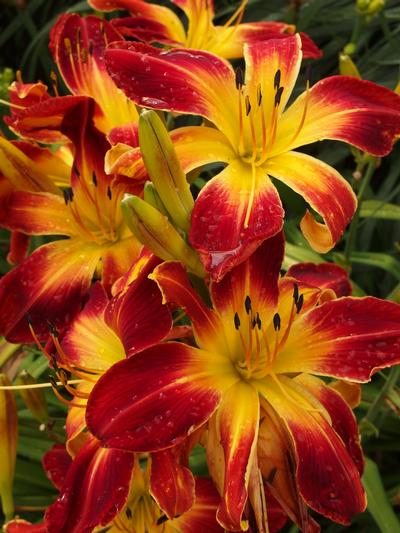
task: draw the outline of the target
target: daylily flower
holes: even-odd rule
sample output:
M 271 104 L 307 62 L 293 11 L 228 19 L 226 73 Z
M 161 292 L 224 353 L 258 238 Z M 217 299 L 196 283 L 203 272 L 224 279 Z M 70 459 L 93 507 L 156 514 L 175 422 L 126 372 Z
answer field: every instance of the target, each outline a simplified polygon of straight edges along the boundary
M 46 512 L 44 523 L 35 525 L 18 519 L 7 523 L 4 530 L 8 533 L 32 533 L 36 532 L 59 533 L 89 533 L 94 530 L 93 523 L 106 525 L 108 533 L 189 533 L 205 531 L 212 533 L 223 533 L 222 529 L 215 518 L 219 497 L 211 479 L 195 477 L 195 502 L 189 510 L 179 516 L 169 518 L 152 497 L 150 476 L 153 469 L 153 462 L 148 460 L 144 470 L 133 453 L 101 449 L 93 437 L 89 437 L 79 456 L 72 461 L 63 445 L 56 445 L 44 456 L 43 465 L 47 475 L 61 491 L 60 497 Z M 66 524 L 54 521 L 63 500 L 69 500 L 71 511 Z M 92 521 L 88 520 L 88 503 L 91 499 Z M 67 485 L 70 491 L 63 494 L 65 499 L 61 500 L 63 485 Z
M 208 182 L 198 196 L 192 215 L 190 242 L 202 255 L 205 267 L 217 281 L 233 266 L 244 260 L 267 238 L 281 230 L 284 214 L 279 196 L 271 181 L 270 175 L 299 193 L 323 219 L 324 225 L 316 221 L 308 210 L 301 222 L 303 233 L 315 250 L 326 253 L 337 242 L 355 211 L 356 199 L 350 186 L 333 167 L 294 149 L 324 139 L 335 139 L 350 143 L 379 157 L 390 152 L 395 137 L 400 131 L 400 97 L 393 92 L 370 82 L 349 77 L 335 76 L 320 81 L 303 93 L 285 110 L 300 68 L 302 55 L 300 37 L 296 36 L 245 45 L 246 76 L 239 69 L 235 73 L 229 63 L 207 52 L 179 49 L 163 51 L 137 43 L 113 43 L 104 54 L 109 71 L 119 87 L 139 105 L 181 113 L 201 115 L 216 126 L 217 130 L 198 126 L 184 129 L 175 144 L 178 155 L 184 150 L 192 168 L 204 164 L 204 160 L 227 163 L 224 170 Z M 179 142 L 186 146 L 180 149 Z
M 98 105 L 94 119 L 96 127 L 104 133 L 108 134 L 112 128 L 128 124 L 134 124 L 138 119 L 138 113 L 135 106 L 115 84 L 107 72 L 104 61 L 104 51 L 107 45 L 114 41 L 121 41 L 122 35 L 108 22 L 95 16 L 81 17 L 77 14 L 63 14 L 57 20 L 50 33 L 50 49 L 65 83 L 73 95 L 92 96 Z
M 263 22 L 241 23 L 247 2 L 243 0 L 238 8 L 222 26 L 214 25 L 213 20 L 215 15 L 213 1 L 203 0 L 170 0 L 184 11 L 188 21 L 187 31 L 177 15 L 170 8 L 141 0 L 87 0 L 94 9 L 107 12 L 120 9 L 127 9 L 132 16 L 112 20 L 111 24 L 123 35 L 149 43 L 159 42 L 169 46 L 206 50 L 226 59 L 239 58 L 243 56 L 243 47 L 245 43 L 273 39 L 284 38 L 295 32 L 295 27 L 286 23 L 269 21 Z M 300 33 L 305 57 L 312 58 L 320 58 L 322 53 L 311 39 L 306 34 Z
M 208 438 L 207 451 L 209 467 L 221 495 L 217 516 L 219 523 L 228 530 L 245 530 L 248 524 L 243 515 L 249 492 L 249 479 L 258 479 L 257 463 L 268 487 L 291 518 L 307 531 L 306 505 L 341 524 L 349 524 L 352 516 L 364 510 L 366 503 L 360 477 L 362 458 L 356 421 L 345 399 L 316 375 L 357 382 L 367 382 L 376 370 L 400 363 L 400 305 L 374 298 L 336 297 L 332 288 L 321 290 L 309 283 L 287 276 L 278 281 L 284 248 L 282 234 L 265 241 L 246 261 L 233 269 L 218 283 L 212 282 L 210 287 L 213 309 L 208 308 L 193 289 L 181 264 L 174 262 L 160 264 L 152 276 L 162 289 L 165 299 L 183 307 L 191 318 L 197 347 L 175 342 L 168 342 L 154 346 L 129 359 L 117 363 L 97 381 L 88 402 L 86 416 L 88 428 L 104 446 L 139 452 L 164 450 L 177 445 L 208 421 Z M 273 441 L 273 447 L 265 445 L 268 439 Z M 254 501 L 254 480 L 251 494 Z
M 0 280 L 0 298 L 2 302 L 0 313 L 0 330 L 11 342 L 31 342 L 32 338 L 28 324 L 29 320 L 39 338 L 48 338 L 47 319 L 61 329 L 81 307 L 82 299 L 87 293 L 94 276 L 99 277 L 108 290 L 113 282 L 127 271 L 139 252 L 141 245 L 131 234 L 122 217 L 120 202 L 124 191 L 113 185 L 113 177 L 104 174 L 104 155 L 109 146 L 104 135 L 95 128 L 92 121 L 95 110 L 95 101 L 86 97 L 73 97 L 76 104 L 64 117 L 60 131 L 71 140 L 74 156 L 69 184 L 61 189 L 47 177 L 49 171 L 41 172 L 41 167 L 7 141 L 1 141 L 1 161 L 3 173 L 8 177 L 23 175 L 30 187 L 32 180 L 39 188 L 18 187 L 2 198 L 0 226 L 29 235 L 58 235 L 66 237 L 41 246 L 17 267 Z M 60 175 L 64 168 L 60 160 Z M 57 166 L 51 174 L 57 175 Z M 42 185 L 45 192 L 39 192 Z

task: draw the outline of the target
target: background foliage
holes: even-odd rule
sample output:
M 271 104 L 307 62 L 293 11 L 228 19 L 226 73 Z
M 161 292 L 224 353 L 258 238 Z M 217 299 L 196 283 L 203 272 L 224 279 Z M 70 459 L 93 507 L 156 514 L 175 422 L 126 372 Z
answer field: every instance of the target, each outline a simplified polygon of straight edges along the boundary
M 285 229 L 288 243 L 287 248 L 286 267 L 294 262 L 331 260 L 350 268 L 355 295 L 370 294 L 400 302 L 400 151 L 398 146 L 382 161 L 370 160 L 343 144 L 326 141 L 313 146 L 312 154 L 332 165 L 352 183 L 361 200 L 359 212 L 342 242 L 330 253 L 323 257 L 312 251 L 299 232 L 298 223 L 305 209 L 304 201 L 293 192 L 280 187 L 287 214 Z M 325 52 L 323 58 L 312 62 L 311 71 L 305 69 L 296 89 L 303 90 L 308 75 L 313 83 L 322 77 L 338 73 L 338 55 L 345 48 L 349 51 L 363 78 L 379 83 L 394 90 L 399 80 L 400 54 L 400 4 L 398 0 L 387 1 L 381 11 L 370 17 L 361 16 L 353 0 L 267 0 L 249 0 L 244 20 L 280 20 L 296 24 L 298 30 L 307 32 Z M 364 482 L 369 498 L 369 510 L 356 518 L 348 531 L 393 533 L 400 530 L 400 497 L 400 413 L 399 368 L 386 373 L 380 372 L 369 385 L 363 388 L 362 403 L 356 411 L 360 426 L 363 446 L 368 459 Z M 56 69 L 47 47 L 49 30 L 60 13 L 67 11 L 84 13 L 90 11 L 86 2 L 35 0 L 1 0 L 0 8 L 0 98 L 7 99 L 7 87 L 19 68 L 25 82 L 39 80 L 50 84 L 50 72 Z M 34 521 L 39 520 L 45 507 L 52 502 L 55 492 L 41 469 L 41 456 L 55 441 L 63 442 L 65 410 L 51 392 L 45 392 L 51 421 L 40 425 L 18 397 L 19 419 L 19 438 L 15 490 L 16 507 L 19 515 Z M 7 345 L 0 342 L 0 370 L 13 378 L 24 368 L 36 379 L 48 381 L 48 360 L 31 348 Z M 237 8 L 239 1 L 215 0 L 217 21 L 224 21 Z M 6 260 L 9 235 L 4 230 L 0 235 L 0 274 L 9 270 Z M 332 533 L 348 529 L 325 521 L 322 531 Z M 201 471 L 203 467 L 202 456 L 194 456 L 194 468 Z M 7 114 L 7 106 L 0 106 L 0 114 Z M 36 237 L 31 246 L 36 247 L 42 242 Z M 1 127 L 5 135 L 10 136 L 2 122 Z M 290 533 L 297 531 L 296 527 L 289 527 Z M 201 185 L 206 173 L 196 183 Z

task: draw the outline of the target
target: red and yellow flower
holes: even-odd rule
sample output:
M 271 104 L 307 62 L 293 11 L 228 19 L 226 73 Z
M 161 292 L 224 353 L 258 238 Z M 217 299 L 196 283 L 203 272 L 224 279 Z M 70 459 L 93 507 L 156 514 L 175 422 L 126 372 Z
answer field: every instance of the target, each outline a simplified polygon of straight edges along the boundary
M 182 9 L 187 18 L 188 24 L 187 31 L 178 16 L 169 8 L 142 0 L 89 0 L 89 4 L 95 9 L 107 12 L 120 9 L 127 9 L 132 16 L 111 20 L 113 26 L 125 36 L 149 43 L 162 43 L 169 46 L 206 50 L 226 59 L 239 58 L 243 56 L 243 47 L 245 43 L 282 38 L 294 33 L 295 29 L 293 25 L 280 22 L 263 22 L 245 23 L 241 22 L 248 0 L 243 0 L 238 8 L 222 26 L 214 25 L 213 20 L 215 15 L 213 2 L 206 0 L 171 0 L 176 5 Z M 322 53 L 310 38 L 306 34 L 300 33 L 305 57 L 314 58 L 320 58 Z
M 300 37 L 296 36 L 245 45 L 246 76 L 239 69 L 235 73 L 230 64 L 218 57 L 207 52 L 179 49 L 164 51 L 137 43 L 114 43 L 106 50 L 105 57 L 109 71 L 119 87 L 139 105 L 186 114 L 197 114 L 212 122 L 217 129 L 197 126 L 175 131 L 174 143 L 186 172 L 209 161 L 226 163 L 226 167 L 201 190 L 193 209 L 190 242 L 202 256 L 205 267 L 217 281 L 232 267 L 250 255 L 264 240 L 281 230 L 284 213 L 280 199 L 270 177 L 277 179 L 299 193 L 322 218 L 325 224 L 318 222 L 308 210 L 300 223 L 306 238 L 317 251 L 326 252 L 337 242 L 355 211 L 356 199 L 350 186 L 333 168 L 309 155 L 296 151 L 298 147 L 324 139 L 335 139 L 350 143 L 377 156 L 386 155 L 391 149 L 395 137 L 400 131 L 400 97 L 393 92 L 370 82 L 349 77 L 335 76 L 320 81 L 304 92 L 286 109 L 299 71 L 302 57 Z M 123 164 L 117 165 L 113 168 L 123 172 Z
M 165 450 L 180 443 L 208 421 L 207 453 L 209 468 L 221 495 L 217 516 L 219 523 L 228 530 L 245 530 L 248 524 L 243 512 L 249 497 L 254 508 L 262 484 L 258 482 L 260 469 L 268 489 L 290 517 L 302 527 L 313 521 L 307 518 L 306 505 L 341 524 L 348 524 L 353 515 L 365 509 L 366 501 L 360 478 L 363 462 L 355 418 L 343 397 L 320 378 L 328 377 L 355 382 L 367 382 L 377 370 L 400 362 L 400 306 L 373 298 L 335 297 L 335 283 L 324 281 L 325 289 L 315 288 L 322 274 L 318 269 L 314 285 L 311 273 L 305 282 L 288 275 L 278 281 L 283 253 L 283 238 L 279 234 L 265 242 L 245 261 L 233 269 L 218 283 L 213 282 L 210 287 L 213 309 L 207 307 L 193 289 L 182 266 L 177 262 L 162 263 L 151 276 L 157 281 L 166 299 L 184 308 L 191 319 L 197 347 L 177 342 L 168 342 L 151 347 L 134 357 L 115 364 L 97 382 L 88 401 L 86 416 L 87 427 L 105 447 L 139 452 Z M 341 278 L 338 292 L 345 290 Z M 328 275 L 332 277 L 332 268 L 328 266 Z
M 72 156 L 68 167 L 67 184 L 64 177 L 65 162 L 56 156 L 47 157 L 46 161 L 52 164 L 51 170 L 26 155 L 15 145 L 4 139 L 1 143 L 1 169 L 6 178 L 17 186 L 12 188 L 2 197 L 1 226 L 28 235 L 53 235 L 65 237 L 41 246 L 19 265 L 0 280 L 0 297 L 2 304 L 0 311 L 0 331 L 12 342 L 32 342 L 29 325 L 30 320 L 39 339 L 48 336 L 47 319 L 61 329 L 78 311 L 94 277 L 100 278 L 108 290 L 112 283 L 127 271 L 140 251 L 141 245 L 131 234 L 123 219 L 120 204 L 124 191 L 113 183 L 113 177 L 104 173 L 104 156 L 109 146 L 104 135 L 93 124 L 96 106 L 92 98 L 82 97 L 73 97 L 75 104 L 65 115 L 60 125 L 60 132 L 72 142 Z

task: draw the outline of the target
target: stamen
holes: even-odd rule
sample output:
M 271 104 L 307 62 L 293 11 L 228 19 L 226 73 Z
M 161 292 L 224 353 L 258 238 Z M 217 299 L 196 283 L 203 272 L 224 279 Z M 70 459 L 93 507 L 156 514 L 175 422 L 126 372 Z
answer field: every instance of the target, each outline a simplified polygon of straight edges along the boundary
M 257 86 L 257 103 L 258 107 L 260 107 L 262 102 L 262 94 L 261 89 L 261 85 L 260 82 Z
M 274 87 L 277 91 L 278 90 L 280 86 L 281 76 L 281 71 L 282 70 L 278 69 L 275 74 L 274 79 Z
M 275 313 L 273 319 L 273 323 L 274 329 L 275 331 L 279 331 L 281 327 L 281 319 L 279 314 L 277 313 Z
M 50 79 L 51 79 L 53 83 L 52 84 L 53 90 L 55 94 L 56 98 L 57 97 L 59 96 L 57 84 L 58 82 L 56 73 L 52 70 L 51 72 L 50 70 Z
M 295 133 L 289 143 L 289 145 L 293 144 L 293 143 L 296 139 L 301 131 L 304 125 L 308 108 L 310 97 L 310 84 L 309 80 L 307 80 L 305 101 L 302 114 L 300 122 L 298 127 Z
M 247 295 L 245 299 L 245 306 L 246 314 L 248 314 L 249 315 L 252 308 L 251 299 L 249 295 Z
M 250 102 L 249 97 L 247 94 L 245 98 L 245 102 L 246 116 L 248 116 L 249 115 L 251 110 L 251 106 Z
M 235 312 L 234 317 L 234 321 L 235 329 L 238 330 L 239 330 L 240 326 L 240 320 L 239 316 L 237 312 Z
M 68 400 L 63 397 L 59 392 L 57 388 L 57 383 L 51 375 L 48 380 L 50 380 L 53 392 L 55 395 L 61 402 L 69 407 L 75 407 L 84 408 L 87 406 L 86 405 L 74 402 L 75 401 Z
M 6 100 L 0 99 L 0 104 L 2 104 L 9 107 L 22 110 L 25 110 L 26 108 L 22 106 L 12 103 Z
M 241 4 L 239 6 L 235 12 L 232 15 L 225 23 L 223 27 L 226 27 L 230 26 L 236 19 L 236 21 L 235 25 L 239 24 L 242 19 L 246 5 L 247 5 L 248 0 L 242 0 Z
M 97 177 L 95 172 L 93 170 L 92 175 L 92 181 L 93 185 L 97 187 Z
M 297 314 L 300 313 L 301 310 L 304 302 L 304 297 L 302 293 L 299 297 L 297 302 L 296 303 L 296 310 Z
M 37 383 L 25 385 L 18 385 L 0 386 L 0 390 L 25 390 L 32 389 L 51 388 L 53 383 L 49 383 L 45 382 L 47 383 Z M 69 379 L 68 384 L 76 384 L 81 383 L 83 382 L 82 378 L 77 380 L 70 380 Z M 60 386 L 64 384 L 60 381 L 55 383 Z
M 110 187 L 108 184 L 107 191 L 107 196 L 109 199 L 110 201 L 112 198 L 112 192 Z
M 244 228 L 246 229 L 249 225 L 249 221 L 254 201 L 255 192 L 256 186 L 256 168 L 254 160 L 252 162 L 252 180 L 250 194 L 246 212 L 244 223 Z
M 297 304 L 299 297 L 299 291 L 297 283 L 294 283 L 293 286 L 293 298 L 296 304 Z
M 274 103 L 275 107 L 278 107 L 281 101 L 281 98 L 283 93 L 284 87 L 279 87 L 276 92 L 275 99 Z
M 235 71 L 235 78 L 236 88 L 237 90 L 241 90 L 244 84 L 244 78 L 243 71 L 239 66 Z

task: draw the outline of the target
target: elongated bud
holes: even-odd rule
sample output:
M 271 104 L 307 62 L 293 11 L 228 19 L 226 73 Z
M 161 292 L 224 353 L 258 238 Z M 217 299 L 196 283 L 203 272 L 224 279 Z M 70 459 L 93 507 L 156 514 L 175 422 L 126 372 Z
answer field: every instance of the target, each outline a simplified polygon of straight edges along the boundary
M 155 111 L 144 111 L 141 115 L 139 121 L 139 141 L 143 159 L 147 170 L 158 193 L 174 224 L 185 232 L 190 230 L 190 216 L 194 205 L 194 201 L 185 175 L 181 167 L 168 132 L 160 118 Z
M 19 392 L 25 405 L 36 419 L 41 423 L 47 423 L 48 419 L 48 409 L 46 400 L 43 389 L 35 388 L 20 388 Z M 30 375 L 25 369 L 19 375 L 15 381 L 15 384 L 20 386 L 36 384 L 37 380 Z
M 156 209 L 138 197 L 132 195 L 124 198 L 121 205 L 124 218 L 128 226 L 134 235 L 157 256 L 164 260 L 176 260 L 180 261 L 186 265 L 188 269 L 200 277 L 204 277 L 205 273 L 197 254 L 184 240 L 167 218 Z
M 5 374 L 0 374 L 0 456 L 1 460 L 0 477 L 0 493 L 3 512 L 6 518 L 6 521 L 11 519 L 14 513 L 14 503 L 12 490 L 16 459 L 18 429 L 17 410 L 13 391 L 7 390 L 1 390 L 1 387 L 12 385 Z
M 360 15 L 369 17 L 378 14 L 385 6 L 385 0 L 357 0 L 356 4 L 357 10 Z
M 354 77 L 361 80 L 361 76 L 356 66 L 348 54 L 340 53 L 339 58 L 339 71 L 341 75 L 349 76 Z
M 146 181 L 144 188 L 144 200 L 153 207 L 159 211 L 162 215 L 168 216 L 168 213 L 152 182 Z

